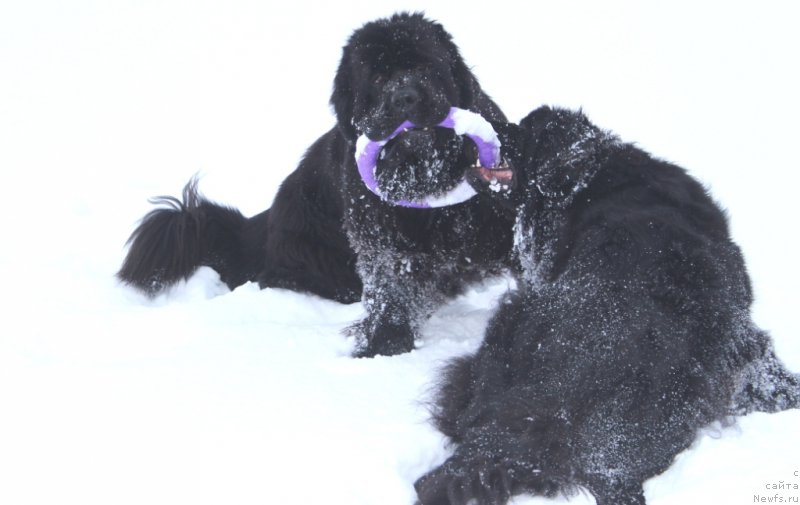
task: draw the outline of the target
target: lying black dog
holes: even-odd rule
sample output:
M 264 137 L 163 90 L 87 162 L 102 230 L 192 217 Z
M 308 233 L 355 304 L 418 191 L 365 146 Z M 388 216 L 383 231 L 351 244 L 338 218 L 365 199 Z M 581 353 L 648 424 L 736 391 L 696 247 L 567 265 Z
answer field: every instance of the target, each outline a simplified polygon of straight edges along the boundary
M 419 126 L 386 143 L 376 168 L 378 186 L 388 200 L 410 200 L 443 193 L 458 183 L 476 158 L 475 145 L 448 129 L 434 128 L 453 107 L 470 110 L 494 121 L 505 120 L 497 105 L 483 92 L 444 27 L 417 14 L 401 14 L 367 24 L 355 32 L 343 50 L 331 100 L 339 124 L 311 146 L 297 169 L 285 179 L 270 209 L 247 220 L 236 210 L 211 203 L 198 195 L 194 180 L 185 188 L 182 202 L 169 196 L 156 201 L 168 205 L 150 212 L 131 236 L 128 254 L 119 273 L 120 279 L 151 294 L 191 275 L 201 264 L 215 268 L 231 289 L 247 281 L 257 281 L 261 287 L 276 287 L 308 292 L 349 304 L 362 298 L 368 315 L 350 330 L 360 340 L 360 355 L 395 354 L 412 350 L 418 327 L 435 308 L 466 285 L 509 264 L 513 224 L 488 197 L 478 196 L 468 202 L 444 208 L 423 210 L 390 205 L 365 188 L 354 161 L 356 139 L 363 134 L 374 140 L 383 139 L 407 119 Z
M 518 492 L 548 495 L 573 492 L 579 486 L 591 491 L 599 505 L 645 504 L 642 482 L 666 470 L 676 455 L 691 445 L 700 427 L 754 410 L 770 412 L 799 407 L 800 393 L 797 376 L 786 371 L 774 354 L 770 338 L 750 319 L 751 289 L 741 253 L 730 237 L 726 218 L 701 185 L 680 168 L 654 158 L 591 124 L 581 113 L 543 108 L 534 111 L 518 126 L 499 127 L 510 170 L 478 170 L 473 182 L 506 204 L 517 218 L 515 248 L 524 270 L 518 292 L 509 295 L 488 326 L 484 343 L 475 355 L 456 360 L 446 369 L 433 413 L 438 426 L 456 445 L 454 456 L 415 483 L 422 505 L 502 504 Z

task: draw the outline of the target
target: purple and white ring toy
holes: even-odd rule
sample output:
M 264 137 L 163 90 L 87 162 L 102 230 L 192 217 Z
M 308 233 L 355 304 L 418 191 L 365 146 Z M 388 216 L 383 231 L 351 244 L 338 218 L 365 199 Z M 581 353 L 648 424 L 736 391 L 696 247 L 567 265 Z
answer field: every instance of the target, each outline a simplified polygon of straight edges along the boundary
M 464 179 L 452 189 L 440 196 L 429 196 L 420 201 L 389 201 L 379 190 L 375 174 L 378 155 L 385 144 L 405 131 L 416 126 L 406 119 L 388 138 L 376 141 L 370 139 L 365 135 L 361 135 L 356 142 L 355 157 L 359 173 L 367 188 L 383 200 L 398 206 L 417 208 L 431 208 L 448 206 L 463 202 L 473 197 L 477 193 Z M 466 135 L 476 144 L 478 151 L 478 160 L 484 168 L 496 168 L 500 163 L 500 150 L 501 144 L 496 133 L 489 122 L 477 113 L 454 107 L 452 107 L 445 119 L 436 126 L 453 129 L 457 135 Z

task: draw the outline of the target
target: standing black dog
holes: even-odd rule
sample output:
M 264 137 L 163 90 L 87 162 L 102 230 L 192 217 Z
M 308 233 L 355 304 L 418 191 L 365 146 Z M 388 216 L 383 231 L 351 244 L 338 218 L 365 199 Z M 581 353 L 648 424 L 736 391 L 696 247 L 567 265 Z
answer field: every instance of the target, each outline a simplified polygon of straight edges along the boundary
M 446 370 L 433 413 L 438 427 L 457 445 L 453 457 L 415 483 L 423 505 L 502 504 L 518 492 L 551 495 L 584 487 L 594 495 L 598 505 L 644 505 L 642 482 L 666 470 L 676 455 L 691 445 L 701 426 L 754 410 L 771 412 L 799 406 L 798 377 L 786 371 L 774 354 L 770 338 L 750 320 L 751 290 L 742 255 L 729 236 L 726 218 L 701 185 L 679 167 L 658 160 L 592 125 L 583 114 L 544 107 L 533 112 L 518 126 L 499 127 L 510 170 L 478 170 L 472 183 L 497 196 L 516 217 L 515 248 L 524 269 L 518 292 L 508 295 L 487 329 L 485 340 L 477 354 L 454 361 Z
M 411 351 L 418 327 L 435 308 L 466 285 L 507 265 L 512 241 L 512 222 L 485 195 L 447 208 L 426 210 L 398 207 L 384 202 L 366 188 L 354 164 L 355 143 L 360 134 L 379 141 L 408 119 L 418 126 L 386 144 L 375 171 L 381 193 L 391 200 L 410 200 L 444 193 L 458 183 L 476 158 L 475 146 L 449 129 L 435 128 L 452 107 L 471 110 L 493 121 L 505 120 L 498 106 L 483 92 L 444 27 L 417 14 L 402 14 L 366 24 L 354 33 L 343 50 L 331 100 L 338 124 L 311 146 L 297 169 L 285 179 L 270 209 L 247 220 L 236 210 L 211 203 L 198 195 L 194 180 L 184 190 L 183 201 L 168 196 L 155 201 L 167 205 L 148 214 L 131 236 L 129 252 L 118 275 L 120 279 L 152 295 L 190 275 L 201 265 L 213 266 L 231 289 L 247 281 L 257 281 L 261 287 L 276 287 L 308 292 L 349 304 L 363 297 L 368 316 L 350 329 L 360 342 L 359 355 L 393 354 Z

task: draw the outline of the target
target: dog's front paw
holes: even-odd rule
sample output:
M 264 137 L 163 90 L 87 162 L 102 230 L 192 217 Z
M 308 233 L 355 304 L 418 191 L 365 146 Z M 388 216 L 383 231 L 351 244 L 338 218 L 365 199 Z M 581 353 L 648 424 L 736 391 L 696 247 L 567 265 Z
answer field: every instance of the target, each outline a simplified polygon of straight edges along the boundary
M 513 484 L 511 476 L 507 470 L 499 466 L 490 468 L 473 468 L 454 458 L 452 458 L 439 467 L 418 479 L 414 485 L 417 492 L 419 505 L 466 505 L 474 500 L 478 503 L 497 504 L 507 503 L 513 492 Z
M 383 321 L 371 322 L 365 319 L 349 327 L 345 332 L 350 336 L 354 337 L 357 343 L 354 357 L 361 358 L 370 358 L 378 355 L 389 356 L 410 352 L 414 347 L 415 335 L 408 323 L 395 323 Z

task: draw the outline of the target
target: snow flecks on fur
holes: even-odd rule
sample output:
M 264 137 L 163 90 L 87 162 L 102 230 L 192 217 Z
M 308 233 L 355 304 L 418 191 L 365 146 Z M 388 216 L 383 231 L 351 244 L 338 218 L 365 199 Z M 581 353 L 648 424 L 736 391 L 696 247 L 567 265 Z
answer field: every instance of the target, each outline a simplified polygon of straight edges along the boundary
M 261 289 L 251 283 L 209 300 L 219 281 L 200 269 L 189 281 L 208 286 L 187 298 L 182 283 L 153 301 L 115 281 L 125 239 L 146 210 L 145 197 L 177 190 L 199 166 L 208 174 L 202 186 L 210 195 L 241 206 L 246 215 L 264 208 L 314 136 L 332 127 L 329 110 L 319 103 L 328 91 L 335 47 L 359 17 L 396 8 L 399 2 L 320 4 L 324 15 L 310 15 L 306 2 L 191 3 L 168 0 L 161 2 L 70 2 L 70 8 L 44 9 L 56 2 L 1 2 L 0 165 L 6 178 L 0 270 L 6 291 L 0 347 L 0 503 L 42 505 L 174 504 L 409 505 L 415 502 L 414 480 L 453 452 L 427 420 L 424 399 L 442 361 L 476 350 L 499 289 L 473 292 L 442 309 L 420 330 L 423 346 L 406 355 L 366 360 L 349 358 L 353 343 L 338 332 L 365 312 L 362 304 L 343 305 L 281 289 Z M 637 3 L 637 9 L 592 2 L 496 2 L 479 11 L 426 2 L 427 11 L 455 32 L 480 80 L 515 121 L 543 96 L 600 112 L 605 125 L 620 128 L 660 154 L 687 162 L 728 208 L 754 275 L 758 320 L 769 326 L 791 368 L 800 369 L 800 327 L 796 316 L 800 278 L 795 202 L 800 172 L 790 166 L 796 155 L 798 93 L 796 3 L 726 3 L 724 24 L 714 2 Z M 651 505 L 751 503 L 769 482 L 797 482 L 799 410 L 774 414 L 752 413 L 732 427 L 705 434 L 664 474 L 645 483 Z M 594 505 L 585 492 L 569 500 L 518 497 L 514 505 Z M 547 48 L 546 77 L 539 56 L 521 64 L 518 48 Z M 565 23 L 535 23 L 546 17 L 570 21 L 575 37 L 563 38 Z M 585 58 L 587 45 L 616 58 Z
M 775 356 L 769 337 L 750 321 L 751 294 L 741 253 L 729 238 L 726 218 L 700 185 L 678 167 L 668 165 L 598 132 L 581 113 L 542 107 L 521 122 L 522 145 L 516 152 L 534 152 L 530 158 L 514 157 L 510 165 L 528 184 L 509 197 L 518 203 L 513 245 L 523 270 L 519 291 L 509 295 L 489 324 L 482 346 L 475 354 L 455 360 L 444 370 L 433 414 L 438 426 L 455 444 L 454 454 L 443 464 L 420 478 L 416 486 L 422 504 L 505 504 L 513 494 L 571 494 L 578 486 L 587 489 L 600 504 L 645 505 L 643 482 L 669 469 L 675 457 L 693 444 L 701 429 L 713 423 L 727 423 L 731 415 L 755 410 L 773 412 L 798 406 L 798 376 L 787 371 Z

